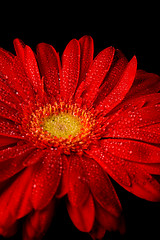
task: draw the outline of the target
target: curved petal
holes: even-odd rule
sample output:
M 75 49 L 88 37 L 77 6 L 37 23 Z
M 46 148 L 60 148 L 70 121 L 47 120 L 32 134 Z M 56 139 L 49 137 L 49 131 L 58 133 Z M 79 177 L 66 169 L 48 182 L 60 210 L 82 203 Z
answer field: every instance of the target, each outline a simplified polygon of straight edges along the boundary
M 104 235 L 105 237 L 106 229 L 105 228 L 96 221 L 95 220 L 92 230 L 89 232 L 91 233 L 89 233 L 93 240 L 99 239 L 103 239 Z
M 95 99 L 99 90 L 99 88 L 103 81 L 107 73 L 108 72 L 114 57 L 115 50 L 113 47 L 109 47 L 100 52 L 94 60 L 87 73 L 85 83 L 85 90 L 83 94 L 83 104 L 89 107 Z
M 12 91 L 14 90 L 10 88 L 3 80 L 3 79 L 0 78 L 0 101 L 5 104 L 11 108 L 16 109 L 14 110 L 18 110 L 20 109 L 19 102 L 20 104 L 20 99 L 17 97 L 16 92 Z
M 61 97 L 66 101 L 70 99 L 73 95 L 77 86 L 79 76 L 80 66 L 80 46 L 78 40 L 74 39 L 70 41 L 66 47 L 63 53 L 62 60 L 62 77 L 60 80 L 60 87 Z
M 16 124 L 12 121 L 6 119 L 0 118 L 0 136 L 10 137 L 19 139 L 23 139 L 23 137 L 21 133 L 17 124 Z
M 6 119 L 11 120 L 15 122 L 20 123 L 20 119 L 19 112 L 15 109 L 7 105 L 6 103 L 0 102 L 0 117 L 2 117 Z
M 78 207 L 73 206 L 70 202 L 67 202 L 67 209 L 70 217 L 75 226 L 81 231 L 84 232 L 90 232 L 92 228 L 94 222 L 95 216 L 95 211 L 93 199 L 91 193 L 88 197 L 88 198 L 84 204 Z
M 91 148 L 86 151 L 88 155 L 97 161 L 104 170 L 105 171 L 116 181 L 123 184 L 124 185 L 129 186 L 131 185 L 131 181 L 129 176 L 125 168 L 124 167 L 124 161 L 121 159 L 111 154 L 105 154 L 103 149 L 99 146 L 101 145 L 95 146 L 97 145 L 94 145 L 89 147 Z
M 128 92 L 132 85 L 135 78 L 137 67 L 137 62 L 136 57 L 133 57 L 125 69 L 119 81 L 113 89 L 105 99 L 97 106 L 96 110 L 99 111 L 103 111 L 103 115 L 105 115 L 120 103 L 124 98 Z
M 105 151 L 109 152 L 114 155 L 122 158 L 126 160 L 137 162 L 148 163 L 160 163 L 160 148 L 146 143 L 131 140 L 121 139 L 117 139 L 113 138 L 115 139 L 105 139 L 100 141 L 100 144 L 104 150 Z
M 141 167 L 137 165 L 135 167 L 135 165 L 131 163 L 127 163 L 125 167 L 131 179 L 132 183 L 131 187 L 124 186 L 122 185 L 126 190 L 132 193 L 141 198 L 145 199 L 149 201 L 158 202 L 160 201 L 160 184 L 145 170 Z
M 44 80 L 44 86 L 49 98 L 50 98 L 51 101 L 57 99 L 55 100 L 59 100 L 60 89 L 59 78 L 61 78 L 61 69 L 59 55 L 51 45 L 43 43 L 39 43 L 37 47 L 37 56 L 38 62 L 40 69 L 41 75 L 43 76 Z
M 9 238 L 13 236 L 17 231 L 18 225 L 17 221 L 15 222 L 9 226 L 7 226 L 1 227 L 0 225 L 0 235 L 1 235 L 6 238 Z
M 18 145 L 6 148 L 7 149 L 0 150 L 0 162 L 3 161 L 7 160 L 11 158 L 12 158 L 12 159 L 20 156 L 28 152 L 29 154 L 34 148 L 34 147 L 29 145 L 28 143 L 21 143 L 22 145 L 21 144 L 20 146 L 20 141 Z
M 23 230 L 23 240 L 28 240 L 39 239 L 43 238 L 43 237 L 47 230 L 51 222 L 54 212 L 55 206 L 55 202 L 52 200 L 45 208 L 41 210 L 37 210 L 33 212 L 27 217 Z
M 42 209 L 47 205 L 54 195 L 58 187 L 60 179 L 61 173 L 61 158 L 59 154 L 55 151 L 47 151 L 46 149 L 46 153 L 42 161 L 36 164 L 32 182 L 33 186 L 32 193 L 32 203 L 34 208 L 37 209 Z
M 30 180 L 33 172 L 33 168 L 27 168 L 21 173 L 17 177 L 14 181 L 10 183 L 9 187 L 8 187 L 2 192 L 0 200 L 0 225 L 1 227 L 5 226 L 6 227 L 12 225 L 19 218 L 21 218 L 27 214 L 32 210 L 31 201 L 30 202 L 31 197 L 31 193 L 32 185 Z
M 43 94 L 44 89 L 43 88 L 42 79 L 41 79 L 37 63 L 35 56 L 35 55 L 29 46 L 25 46 L 24 50 L 25 66 L 25 71 L 36 93 L 37 91 L 38 93 L 39 98 L 41 98 Z
M 19 56 L 24 62 L 24 51 L 25 45 L 22 40 L 21 40 L 17 38 L 16 39 L 15 38 L 13 42 L 15 50 L 18 57 Z
M 160 89 L 160 77 L 157 75 L 152 73 L 148 73 L 142 70 L 137 70 L 137 71 L 134 83 L 133 83 L 132 87 L 126 96 L 126 98 L 128 98 L 140 96 L 144 95 L 158 92 Z
M 111 231 L 115 231 L 119 230 L 121 233 L 125 231 L 125 227 L 124 220 L 122 217 L 123 216 L 117 217 L 113 216 L 112 214 L 107 211 L 100 205 L 96 202 L 95 206 L 96 212 L 96 219 L 99 224 L 105 228 L 105 230 Z
M 66 194 L 67 194 L 68 190 L 68 186 L 69 172 L 69 161 L 67 156 L 63 154 L 61 157 L 62 157 L 62 174 L 60 182 L 56 195 L 57 198 L 61 198 L 62 197 Z
M 89 193 L 89 190 L 85 175 L 83 167 L 83 163 L 80 158 L 76 155 L 72 155 L 70 156 L 69 169 L 69 173 L 68 192 L 68 198 L 71 204 L 75 206 L 77 206 L 81 205 L 85 202 L 88 197 Z
M 96 200 L 101 206 L 112 214 L 118 217 L 121 212 L 121 205 L 113 186 L 108 176 L 99 165 L 96 161 L 91 158 L 83 157 L 83 165 L 85 169 L 87 176 L 86 176 L 88 180 L 88 184 L 93 195 Z
M 4 136 L 0 136 L 0 148 L 3 147 L 8 146 L 14 144 L 18 142 L 18 139 L 8 137 Z
M 98 95 L 94 103 L 94 106 L 98 106 L 112 90 L 116 85 L 123 73 L 128 63 L 128 61 L 122 52 L 116 49 L 113 61 L 109 70 L 105 77 L 105 78 L 101 87 L 100 87 Z
M 31 154 L 33 150 L 29 149 L 31 148 L 26 148 L 25 152 L 24 150 L 23 152 L 23 147 L 22 150 L 20 153 L 13 153 L 14 158 L 8 156 L 8 160 L 7 160 L 0 162 L 0 182 L 1 182 L 13 176 L 19 172 L 26 167 L 24 165 L 23 163 L 27 157 Z
M 80 73 L 78 82 L 78 86 L 79 86 L 81 82 L 85 80 L 86 74 L 93 60 L 94 46 L 93 40 L 92 37 L 88 36 L 83 36 L 83 37 L 79 39 L 80 49 Z
M 114 117 L 113 117 L 108 120 L 108 124 L 105 137 L 118 138 L 124 138 L 135 139 L 147 142 L 154 143 L 159 143 L 160 133 L 159 134 L 160 116 L 160 104 L 159 106 L 160 98 L 160 93 L 155 93 L 157 94 L 152 94 L 133 99 L 128 101 L 122 106 L 120 110 L 113 115 Z
M 150 201 L 159 201 L 160 199 L 160 184 L 147 172 L 143 168 L 143 166 L 138 165 L 140 164 L 135 165 L 134 163 L 127 161 L 119 157 L 113 155 L 104 151 L 104 150 L 99 144 L 99 147 L 92 147 L 90 151 L 86 152 L 89 154 L 96 160 L 111 177 L 127 190 L 140 197 Z

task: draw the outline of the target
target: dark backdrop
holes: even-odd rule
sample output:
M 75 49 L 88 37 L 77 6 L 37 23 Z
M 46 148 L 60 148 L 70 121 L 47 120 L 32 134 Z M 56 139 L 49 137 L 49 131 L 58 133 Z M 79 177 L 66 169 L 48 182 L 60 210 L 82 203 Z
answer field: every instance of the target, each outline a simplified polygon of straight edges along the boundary
M 160 75 L 159 57 L 160 53 L 160 46 L 159 25 L 158 14 L 156 11 L 157 6 L 147 6 L 131 5 L 117 6 L 117 3 L 113 3 L 111 7 L 107 2 L 103 5 L 95 3 L 95 6 L 80 2 L 73 3 L 66 6 L 62 3 L 58 6 L 44 2 L 37 5 L 32 5 L 14 6 L 5 6 L 1 8 L 1 19 L 0 46 L 14 53 L 14 50 L 12 42 L 14 38 L 20 38 L 34 50 L 39 42 L 44 42 L 52 44 L 61 55 L 67 43 L 73 38 L 79 38 L 86 34 L 93 37 L 95 45 L 95 55 L 103 49 L 111 45 L 122 50 L 129 60 L 134 55 L 136 55 L 138 60 L 138 67 L 150 72 L 156 73 Z M 152 203 L 138 198 L 124 190 L 115 183 L 113 183 L 116 189 L 122 204 L 126 221 L 127 230 L 125 236 L 120 236 L 119 233 L 107 233 L 104 239 L 114 240 L 119 239 L 129 240 L 132 239 L 146 239 L 144 238 L 156 239 L 160 238 L 160 203 Z M 63 200 L 62 200 L 51 226 L 45 238 L 46 240 L 55 239 L 59 240 L 63 239 L 90 240 L 91 238 L 87 234 L 79 232 L 73 225 L 68 216 Z M 21 231 L 13 239 L 20 239 Z

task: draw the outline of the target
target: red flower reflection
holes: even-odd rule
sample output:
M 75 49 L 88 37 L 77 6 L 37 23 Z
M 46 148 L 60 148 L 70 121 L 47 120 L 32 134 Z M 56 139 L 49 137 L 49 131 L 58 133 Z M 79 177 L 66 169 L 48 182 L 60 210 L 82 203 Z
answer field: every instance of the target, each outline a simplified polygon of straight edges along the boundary
M 38 44 L 36 56 L 32 50 L 18 39 L 14 41 L 16 56 L 0 48 L 0 195 L 0 234 L 7 237 L 14 234 L 20 219 L 24 217 L 23 240 L 40 239 L 49 226 L 54 212 L 55 202 L 58 198 L 65 196 L 69 215 L 74 224 L 80 231 L 89 232 L 93 238 L 102 238 L 107 230 L 118 230 L 123 231 L 124 227 L 121 215 L 121 205 L 111 182 L 110 177 L 116 181 L 127 190 L 140 197 L 152 201 L 160 201 L 160 185 L 153 176 L 160 175 L 160 93 L 160 81 L 159 76 L 137 69 L 137 62 L 134 56 L 129 63 L 119 50 L 109 47 L 100 52 L 93 60 L 93 41 L 91 37 L 85 36 L 78 40 L 74 39 L 70 41 L 63 53 L 61 64 L 58 54 L 52 46 L 44 43 Z

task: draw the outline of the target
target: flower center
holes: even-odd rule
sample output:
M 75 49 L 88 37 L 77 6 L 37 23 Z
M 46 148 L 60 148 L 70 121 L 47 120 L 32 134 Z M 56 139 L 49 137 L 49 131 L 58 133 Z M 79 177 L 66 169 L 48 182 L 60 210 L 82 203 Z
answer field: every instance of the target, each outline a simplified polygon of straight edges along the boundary
M 83 150 L 88 148 L 89 144 L 97 139 L 102 135 L 104 131 L 104 127 L 103 120 L 98 115 L 98 119 L 93 109 L 89 111 L 84 108 L 80 108 L 75 104 L 67 104 L 63 102 L 57 103 L 56 101 L 53 105 L 49 104 L 36 108 L 32 113 L 31 110 L 24 112 L 26 113 L 20 126 L 20 129 L 25 138 L 29 141 L 35 146 L 39 148 L 59 148 L 63 152 L 69 155 L 71 151 L 81 154 Z
M 74 137 L 81 131 L 82 127 L 82 125 L 77 117 L 74 117 L 74 116 L 67 113 L 61 113 L 57 115 L 53 115 L 45 119 L 43 125 L 42 123 L 43 129 L 43 130 L 48 132 L 52 137 L 56 136 L 57 138 L 61 138 L 65 139 L 69 137 L 71 135 Z

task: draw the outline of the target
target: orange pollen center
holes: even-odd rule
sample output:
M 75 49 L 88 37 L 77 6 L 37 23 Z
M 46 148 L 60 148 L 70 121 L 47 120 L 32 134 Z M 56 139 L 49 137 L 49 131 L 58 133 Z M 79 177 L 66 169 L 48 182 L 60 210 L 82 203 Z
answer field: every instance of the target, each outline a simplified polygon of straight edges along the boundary
M 88 146 L 95 137 L 96 130 L 95 129 L 97 124 L 94 115 L 91 111 L 87 111 L 79 107 L 75 104 L 65 104 L 64 102 L 60 102 L 59 104 L 55 102 L 53 105 L 49 104 L 39 108 L 33 112 L 29 117 L 27 121 L 23 121 L 22 127 L 23 131 L 30 141 L 42 148 L 46 147 L 57 148 L 61 149 L 65 154 L 70 154 L 70 151 L 81 152 L 88 147 Z

